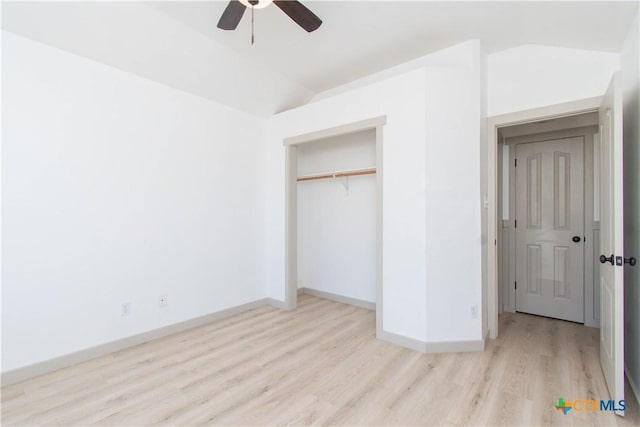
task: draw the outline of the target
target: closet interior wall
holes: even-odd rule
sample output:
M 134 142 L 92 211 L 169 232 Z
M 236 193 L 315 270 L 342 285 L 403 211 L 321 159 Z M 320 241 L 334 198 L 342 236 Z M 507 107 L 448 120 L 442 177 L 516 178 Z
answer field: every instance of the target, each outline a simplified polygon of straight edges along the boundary
M 297 200 L 298 220 L 297 229 L 298 287 L 375 304 L 376 298 L 376 130 L 372 129 L 303 144 L 297 148 Z M 348 176 L 339 176 L 345 172 Z

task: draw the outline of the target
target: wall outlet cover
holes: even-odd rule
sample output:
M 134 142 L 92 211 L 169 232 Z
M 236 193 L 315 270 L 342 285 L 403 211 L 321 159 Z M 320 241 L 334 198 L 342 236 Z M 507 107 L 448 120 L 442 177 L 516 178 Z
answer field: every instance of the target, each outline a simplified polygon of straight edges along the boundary
M 478 316 L 478 307 L 476 306 L 472 306 L 471 309 L 471 317 L 473 318 L 477 318 Z
M 121 307 L 121 315 L 124 316 L 128 316 L 131 312 L 131 304 L 129 303 L 123 303 Z
M 168 306 L 168 295 L 166 294 L 162 294 L 161 296 L 160 294 L 158 301 L 159 307 L 163 308 Z

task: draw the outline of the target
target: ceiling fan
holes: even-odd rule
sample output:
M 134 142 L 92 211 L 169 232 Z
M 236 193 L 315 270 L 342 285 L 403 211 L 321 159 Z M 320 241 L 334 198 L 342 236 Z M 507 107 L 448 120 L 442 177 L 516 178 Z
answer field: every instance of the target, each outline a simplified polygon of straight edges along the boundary
M 253 23 L 253 13 L 254 9 L 262 9 L 273 3 L 278 7 L 302 28 L 308 32 L 315 31 L 323 23 L 315 14 L 298 1 L 292 0 L 231 0 L 224 11 L 218 23 L 218 28 L 225 30 L 235 30 L 244 14 L 247 7 L 251 9 L 252 13 L 252 25 Z

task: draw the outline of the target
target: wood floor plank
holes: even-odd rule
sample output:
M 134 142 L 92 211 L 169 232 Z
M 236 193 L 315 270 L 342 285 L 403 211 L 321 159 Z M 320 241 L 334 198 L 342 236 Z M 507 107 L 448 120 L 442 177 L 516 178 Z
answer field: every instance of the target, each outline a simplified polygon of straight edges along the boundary
M 629 393 L 625 419 L 608 412 L 571 412 L 565 415 L 553 408 L 559 396 L 568 399 L 606 399 L 608 395 L 599 363 L 598 331 L 578 324 L 522 314 L 505 314 L 500 317 L 500 337 L 490 342 L 484 353 L 423 354 L 375 340 L 375 312 L 302 294 L 296 311 L 284 311 L 263 307 L 2 388 L 2 425 L 99 425 L 103 426 L 164 425 L 496 425 L 640 425 L 640 414 Z

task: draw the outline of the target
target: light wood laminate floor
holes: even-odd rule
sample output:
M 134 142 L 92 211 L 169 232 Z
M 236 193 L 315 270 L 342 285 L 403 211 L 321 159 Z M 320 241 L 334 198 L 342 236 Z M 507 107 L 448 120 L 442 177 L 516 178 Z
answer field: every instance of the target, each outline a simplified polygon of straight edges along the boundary
M 627 390 L 628 415 L 624 419 L 607 412 L 570 412 L 566 416 L 553 407 L 558 399 L 607 399 L 607 391 L 598 360 L 598 330 L 567 322 L 521 314 L 501 315 L 500 335 L 484 352 L 425 355 L 376 340 L 374 312 L 301 294 L 298 309 L 290 312 L 265 307 L 2 388 L 2 425 L 430 425 L 640 425 L 637 405 Z

